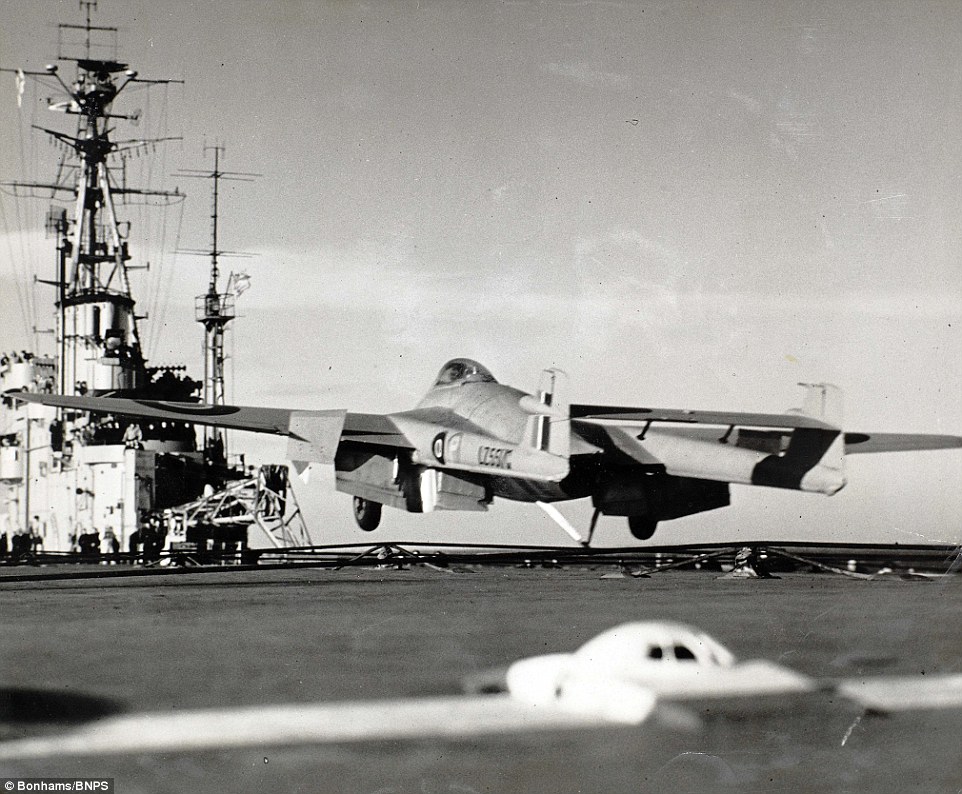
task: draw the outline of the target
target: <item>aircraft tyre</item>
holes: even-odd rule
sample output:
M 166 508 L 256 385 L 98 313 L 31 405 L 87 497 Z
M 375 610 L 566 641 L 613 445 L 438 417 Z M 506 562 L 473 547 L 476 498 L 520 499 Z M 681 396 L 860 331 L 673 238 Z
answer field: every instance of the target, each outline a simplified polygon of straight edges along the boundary
M 629 531 L 634 538 L 641 540 L 649 540 L 653 535 L 657 527 L 658 521 L 646 516 L 628 516 Z
M 355 496 L 353 500 L 354 516 L 357 524 L 361 530 L 369 532 L 375 530 L 378 526 L 380 522 L 382 510 L 382 505 L 376 502 L 363 499 L 363 498 Z

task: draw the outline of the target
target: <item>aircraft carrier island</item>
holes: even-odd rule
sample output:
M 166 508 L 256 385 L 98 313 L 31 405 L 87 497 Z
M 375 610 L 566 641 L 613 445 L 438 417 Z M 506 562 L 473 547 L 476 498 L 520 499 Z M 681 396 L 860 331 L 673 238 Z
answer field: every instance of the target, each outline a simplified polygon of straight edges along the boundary
M 147 91 L 180 81 L 144 76 L 116 57 L 116 29 L 91 22 L 96 3 L 81 3 L 87 17 L 81 24 L 61 24 L 58 59 L 41 71 L 5 68 L 15 75 L 21 102 L 27 91 L 60 92 L 48 107 L 76 126 L 72 130 L 39 128 L 32 131 L 55 142 L 62 156 L 43 181 L 5 180 L 1 189 L 19 203 L 51 202 L 45 218 L 52 262 L 38 289 L 53 308 L 53 329 L 45 335 L 35 328 L 34 339 L 44 341 L 34 350 L 6 349 L 0 356 L 0 392 L 23 391 L 28 393 L 224 403 L 224 333 L 235 316 L 235 299 L 249 284 L 245 273 L 231 273 L 225 281 L 218 269 L 218 181 L 230 177 L 218 165 L 222 147 L 206 147 L 214 153 L 212 169 L 183 174 L 210 177 L 215 191 L 208 291 L 197 297 L 197 320 L 204 326 L 204 375 L 194 380 L 183 365 L 152 366 L 144 356 L 141 329 L 146 318 L 138 313 L 131 274 L 147 265 L 130 246 L 131 226 L 123 211 L 147 202 L 162 210 L 186 198 L 180 191 L 133 185 L 127 179 L 131 159 L 148 156 L 167 139 L 122 138 L 121 128 L 139 120 L 139 113 L 121 108 L 122 99 L 135 88 Z M 125 554 L 154 559 L 164 549 L 190 554 L 243 552 L 249 544 L 275 546 L 306 542 L 305 529 L 290 498 L 286 465 L 247 467 L 239 456 L 229 456 L 223 432 L 206 432 L 199 441 L 193 425 L 177 420 L 146 421 L 19 403 L 6 396 L 0 406 L 0 552 L 15 559 L 40 553 Z M 31 216 L 18 208 L 18 219 Z

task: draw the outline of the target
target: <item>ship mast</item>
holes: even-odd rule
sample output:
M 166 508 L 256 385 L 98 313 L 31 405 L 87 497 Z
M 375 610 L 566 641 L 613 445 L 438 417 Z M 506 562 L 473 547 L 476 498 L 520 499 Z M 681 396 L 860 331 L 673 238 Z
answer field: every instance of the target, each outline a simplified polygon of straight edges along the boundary
M 37 126 L 63 150 L 57 175 L 48 182 L 5 182 L 3 192 L 18 197 L 40 197 L 55 200 L 46 218 L 47 233 L 56 237 L 56 271 L 44 283 L 56 287 L 56 352 L 52 358 L 26 352 L 0 355 L 0 392 L 8 389 L 190 402 L 200 383 L 176 374 L 182 366 L 148 367 L 144 359 L 130 281 L 129 224 L 116 216 L 129 201 L 166 205 L 185 198 L 179 191 L 140 190 L 127 186 L 127 158 L 169 138 L 116 140 L 114 130 L 140 114 L 115 112 L 118 97 L 134 82 L 134 89 L 182 80 L 145 80 L 117 58 L 116 29 L 91 23 L 97 0 L 80 0 L 84 23 L 59 26 L 58 60 L 73 63 L 76 75 L 63 77 L 55 63 L 36 73 L 14 68 L 19 104 L 28 80 L 65 95 L 48 101 L 49 109 L 77 117 L 73 133 Z M 197 499 L 210 488 L 216 489 L 204 513 L 192 512 L 192 530 L 204 534 L 200 544 L 224 544 L 225 518 L 231 522 L 230 537 L 245 545 L 248 524 L 254 522 L 272 537 L 280 530 L 287 543 L 292 538 L 282 505 L 268 516 L 263 485 L 270 482 L 279 495 L 289 493 L 282 469 L 269 470 L 270 478 L 243 477 L 243 469 L 227 465 L 223 437 L 205 435 L 205 455 L 200 458 L 194 425 L 186 421 L 137 421 L 120 416 L 96 418 L 81 411 L 60 409 L 55 417 L 40 405 L 0 405 L 0 527 L 40 527 L 48 550 L 66 551 L 100 542 L 96 533 L 109 531 L 121 541 L 141 539 L 145 551 L 163 540 L 148 517 Z M 223 285 L 221 259 L 232 254 L 221 249 L 219 222 L 222 180 L 257 176 L 221 170 L 224 146 L 205 147 L 213 156 L 213 169 L 182 174 L 212 179 L 211 246 L 201 254 L 211 257 L 208 290 L 197 298 L 197 319 L 205 328 L 204 398 L 211 404 L 225 403 L 225 330 L 235 315 L 235 300 L 249 285 L 246 273 L 232 273 Z M 171 538 L 188 524 L 185 512 L 183 524 L 167 526 Z M 229 512 L 215 515 L 228 491 Z M 311 542 L 301 528 L 300 545 Z M 237 504 L 250 512 L 237 517 Z
M 222 250 L 219 246 L 219 198 L 221 181 L 252 181 L 257 174 L 223 171 L 220 167 L 221 157 L 226 153 L 224 144 L 204 145 L 204 153 L 213 152 L 213 170 L 184 169 L 177 174 L 185 177 L 210 179 L 212 183 L 211 246 L 209 250 L 183 250 L 179 253 L 209 256 L 210 262 L 210 276 L 207 292 L 195 298 L 195 319 L 204 326 L 204 402 L 211 405 L 224 405 L 226 401 L 225 354 L 224 350 L 225 334 L 228 325 L 235 317 L 235 299 L 247 286 L 247 275 L 230 273 L 226 288 L 222 293 L 219 286 L 220 268 L 219 259 L 226 256 L 250 256 L 242 252 Z M 204 449 L 210 459 L 226 459 L 226 439 L 222 432 L 210 427 L 204 427 Z
M 172 138 L 113 141 L 111 135 L 114 121 L 136 119 L 136 114 L 114 113 L 113 104 L 120 93 L 132 83 L 153 84 L 183 82 L 139 78 L 137 72 L 115 58 L 100 57 L 103 36 L 116 38 L 117 28 L 93 25 L 90 17 L 97 5 L 96 0 L 81 0 L 80 7 L 86 12 L 84 25 L 60 24 L 61 48 L 58 60 L 76 63 L 76 75 L 70 84 L 64 81 L 56 64 L 49 64 L 42 73 L 8 69 L 21 77 L 54 78 L 68 99 L 49 107 L 78 117 L 76 133 L 72 135 L 44 127 L 35 126 L 73 152 L 78 164 L 61 170 L 61 174 L 76 173 L 73 181 L 59 179 L 51 183 L 13 182 L 3 183 L 18 195 L 73 194 L 73 218 L 56 222 L 59 258 L 56 280 L 43 282 L 58 287 L 57 320 L 58 391 L 67 394 L 134 392 L 146 386 L 148 379 L 130 284 L 130 257 L 125 229 L 116 215 L 115 200 L 128 195 L 149 196 L 170 202 L 184 198 L 178 191 L 169 192 L 130 188 L 114 179 L 108 158 Z M 72 56 L 63 52 L 64 33 L 81 30 L 83 37 L 82 54 Z

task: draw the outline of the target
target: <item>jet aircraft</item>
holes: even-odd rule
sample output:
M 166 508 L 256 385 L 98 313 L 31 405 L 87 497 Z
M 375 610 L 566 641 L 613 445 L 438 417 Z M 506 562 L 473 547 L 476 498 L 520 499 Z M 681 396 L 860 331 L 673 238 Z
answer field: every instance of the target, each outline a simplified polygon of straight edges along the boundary
M 218 748 L 441 738 L 459 740 L 482 735 L 642 726 L 662 707 L 666 717 L 673 704 L 713 704 L 703 714 L 725 713 L 724 701 L 753 704 L 751 711 L 739 704 L 739 723 L 756 713 L 791 713 L 785 698 L 826 696 L 841 709 L 850 703 L 865 713 L 887 714 L 962 708 L 962 674 L 941 674 L 815 679 L 765 659 L 740 661 L 718 641 L 693 626 L 661 621 L 625 623 L 602 632 L 572 653 L 556 653 L 520 659 L 503 670 L 492 671 L 464 680 L 466 694 L 378 700 L 283 704 L 121 714 L 69 731 L 0 742 L 0 761 L 61 757 L 206 751 Z M 695 728 L 702 718 L 691 712 L 685 721 Z
M 485 511 L 495 498 L 537 503 L 577 540 L 588 545 L 599 515 L 626 516 L 631 535 L 643 541 L 652 537 L 658 523 L 730 505 L 730 484 L 764 486 L 833 495 L 846 485 L 845 456 L 850 454 L 962 447 L 962 437 L 949 435 L 844 432 L 841 421 L 842 393 L 831 384 L 801 384 L 806 390 L 803 407 L 779 414 L 721 412 L 570 403 L 567 375 L 559 369 L 544 370 L 538 391 L 533 394 L 499 383 L 487 368 L 472 359 L 455 358 L 443 366 L 431 388 L 415 409 L 383 415 L 333 410 L 318 411 L 100 397 L 15 393 L 17 399 L 72 410 L 150 419 L 172 420 L 288 436 L 288 454 L 299 473 L 311 463 L 334 464 L 337 489 L 354 496 L 354 516 L 360 529 L 371 532 L 380 524 L 383 505 L 412 512 L 443 510 Z M 554 502 L 591 497 L 595 509 L 586 540 L 553 506 Z

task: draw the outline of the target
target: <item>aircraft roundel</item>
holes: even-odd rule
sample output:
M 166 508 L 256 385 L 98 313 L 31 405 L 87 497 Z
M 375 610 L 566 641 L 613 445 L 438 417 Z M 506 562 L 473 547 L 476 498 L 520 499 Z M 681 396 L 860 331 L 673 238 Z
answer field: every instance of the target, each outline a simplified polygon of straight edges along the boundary
M 445 449 L 446 433 L 440 432 L 434 438 L 432 444 L 432 452 L 437 461 L 443 464 L 445 463 L 444 455 Z

